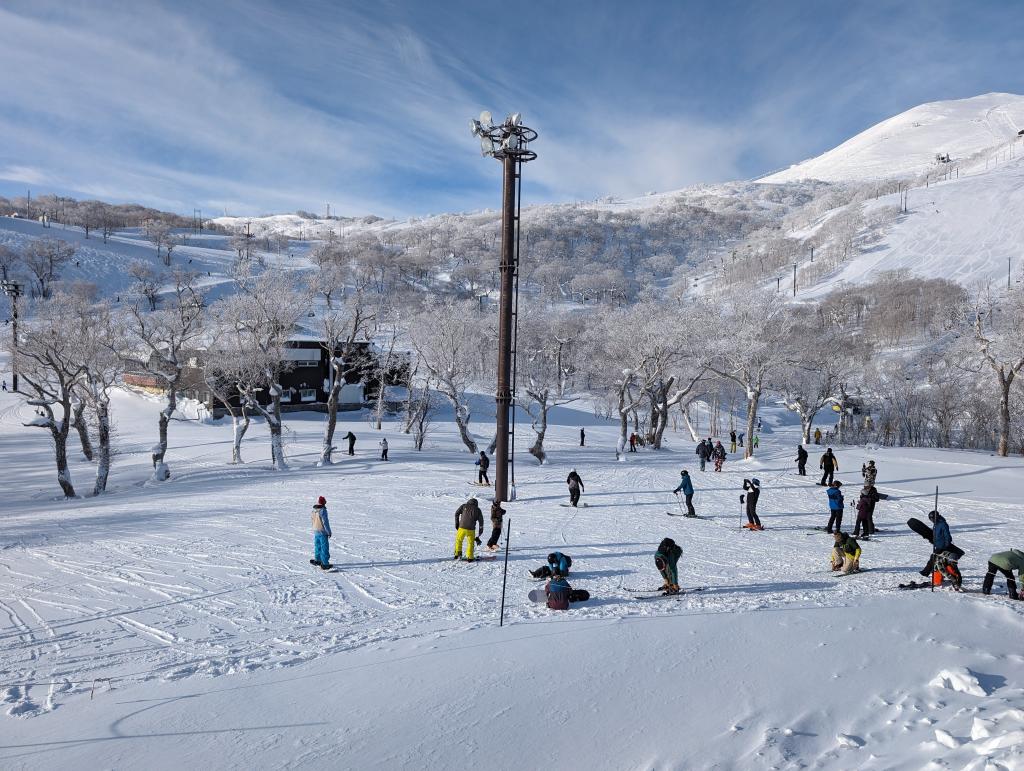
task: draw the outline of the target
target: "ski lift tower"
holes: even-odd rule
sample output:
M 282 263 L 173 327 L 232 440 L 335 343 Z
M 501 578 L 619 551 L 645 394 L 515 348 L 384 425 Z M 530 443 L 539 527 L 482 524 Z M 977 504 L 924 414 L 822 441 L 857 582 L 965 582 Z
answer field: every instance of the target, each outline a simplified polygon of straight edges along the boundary
M 480 139 L 482 154 L 500 160 L 503 165 L 503 197 L 501 241 L 498 354 L 496 398 L 496 432 L 494 500 L 498 503 L 515 499 L 514 462 L 514 354 L 517 325 L 520 204 L 523 163 L 536 159 L 536 154 L 527 147 L 538 136 L 536 131 L 523 125 L 520 113 L 510 114 L 501 125 L 493 125 L 491 112 L 483 111 L 478 119 L 471 120 L 471 133 Z

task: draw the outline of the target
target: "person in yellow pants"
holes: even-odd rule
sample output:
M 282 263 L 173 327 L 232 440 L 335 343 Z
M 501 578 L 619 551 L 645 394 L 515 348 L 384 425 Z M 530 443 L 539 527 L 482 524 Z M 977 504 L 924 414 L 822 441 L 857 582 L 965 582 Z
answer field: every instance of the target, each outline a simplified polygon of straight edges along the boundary
M 475 561 L 475 539 L 483 533 L 483 515 L 476 498 L 470 498 L 466 503 L 461 505 L 455 514 L 456 539 L 453 559 L 458 560 L 462 558 L 464 541 L 468 538 L 467 561 Z

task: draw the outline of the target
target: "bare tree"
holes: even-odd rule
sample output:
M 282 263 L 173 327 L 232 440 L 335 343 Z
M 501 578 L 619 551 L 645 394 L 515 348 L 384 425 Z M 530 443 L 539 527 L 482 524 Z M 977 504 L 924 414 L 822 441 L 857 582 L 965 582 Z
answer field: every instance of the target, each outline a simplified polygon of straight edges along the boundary
M 136 260 L 129 263 L 128 274 L 134 281 L 131 291 L 140 296 L 146 300 L 150 311 L 156 311 L 159 295 L 160 277 L 147 262 Z
M 127 334 L 124 319 L 115 315 L 107 302 L 88 307 L 82 302 L 80 313 L 89 320 L 83 329 L 80 351 L 86 369 L 78 387 L 95 417 L 98 447 L 97 465 L 93 493 L 98 496 L 106 490 L 113 456 L 112 447 L 111 394 L 124 369 L 123 359 L 120 355 L 127 345 Z
M 1011 390 L 1016 377 L 1024 368 L 1024 297 L 1021 292 L 1007 292 L 1002 298 L 980 297 L 975 312 L 973 327 L 976 349 L 982 361 L 991 371 L 995 378 L 998 389 L 998 435 L 997 454 L 1004 457 L 1008 455 L 1011 426 Z
M 75 246 L 67 242 L 49 238 L 32 240 L 23 257 L 23 262 L 35 280 L 34 295 L 45 299 L 51 296 L 60 268 L 71 259 L 75 252 Z
M 158 259 L 162 259 L 164 265 L 169 267 L 171 259 L 171 252 L 174 246 L 171 225 L 164 220 L 156 219 L 148 219 L 142 223 L 143 231 L 148 239 L 155 247 Z
M 21 261 L 20 255 L 12 249 L 3 244 L 0 244 L 0 278 L 4 281 L 10 281 L 16 267 Z

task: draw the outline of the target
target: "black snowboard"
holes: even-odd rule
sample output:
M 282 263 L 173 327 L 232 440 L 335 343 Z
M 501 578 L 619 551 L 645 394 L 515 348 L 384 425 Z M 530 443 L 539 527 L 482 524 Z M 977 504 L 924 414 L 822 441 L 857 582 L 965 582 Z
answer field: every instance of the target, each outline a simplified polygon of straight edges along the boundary
M 920 520 L 911 517 L 907 522 L 908 527 L 927 541 L 932 542 L 933 540 L 933 532 L 932 528 Z

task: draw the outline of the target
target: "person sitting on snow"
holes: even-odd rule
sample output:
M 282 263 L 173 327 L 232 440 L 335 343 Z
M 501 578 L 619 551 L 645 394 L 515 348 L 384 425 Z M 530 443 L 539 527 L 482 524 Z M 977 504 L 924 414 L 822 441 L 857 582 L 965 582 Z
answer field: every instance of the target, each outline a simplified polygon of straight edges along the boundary
M 678 569 L 677 564 L 683 550 L 670 538 L 663 538 L 655 554 L 655 564 L 665 582 L 661 588 L 665 594 L 678 594 L 680 590 L 678 583 Z
M 574 590 L 563 575 L 556 575 L 544 585 L 548 608 L 558 610 L 568 610 L 571 603 L 585 601 L 591 597 L 586 590 Z
M 860 571 L 859 560 L 862 552 L 858 543 L 854 538 L 843 532 L 837 531 L 834 535 L 834 546 L 831 558 L 831 569 L 846 574 Z
M 547 564 L 531 572 L 531 575 L 535 578 L 545 578 L 553 576 L 568 576 L 572 562 L 571 557 L 560 552 L 552 552 L 547 557 Z

